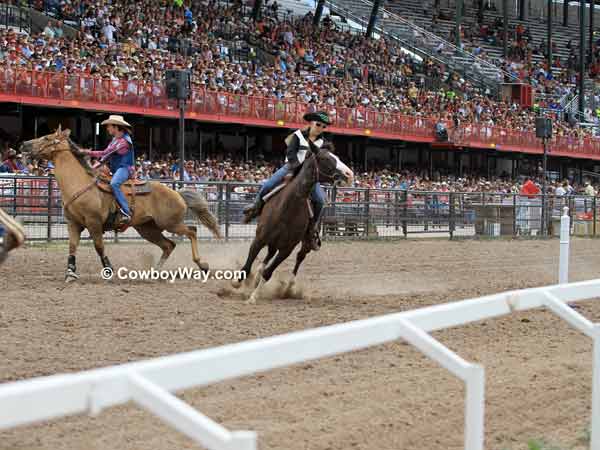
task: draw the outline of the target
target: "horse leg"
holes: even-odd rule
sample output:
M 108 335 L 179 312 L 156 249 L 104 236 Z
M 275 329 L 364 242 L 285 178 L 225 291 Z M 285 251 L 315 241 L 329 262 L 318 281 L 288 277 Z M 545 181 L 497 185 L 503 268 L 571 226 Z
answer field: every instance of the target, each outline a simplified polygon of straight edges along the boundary
M 268 248 L 268 252 L 265 258 L 259 267 L 257 271 L 257 276 L 262 275 L 264 269 L 269 263 L 275 255 L 277 251 L 276 247 L 269 245 Z
M 167 231 L 180 235 L 186 236 L 190 239 L 192 248 L 192 259 L 198 266 L 201 271 L 206 272 L 210 269 L 208 263 L 202 262 L 199 256 L 197 240 L 197 234 L 196 227 L 189 227 L 182 222 L 172 227 L 168 228 L 167 227 Z
M 95 249 L 100 259 L 103 268 L 107 270 L 104 272 L 106 279 L 112 279 L 113 268 L 108 257 L 105 255 L 104 251 L 103 232 L 101 224 L 99 227 L 95 227 L 87 228 L 93 241 Z
M 302 246 L 300 250 L 297 255 L 296 260 L 295 266 L 293 270 L 293 274 L 295 278 L 297 274 L 299 269 L 307 254 L 311 251 L 310 244 L 306 242 L 306 238 L 302 244 Z
M 164 236 L 161 229 L 152 221 L 134 227 L 141 236 L 148 241 L 156 245 L 162 249 L 162 254 L 160 259 L 156 266 L 157 269 L 160 269 L 176 247 L 176 243 Z
M 296 257 L 296 262 L 293 271 L 293 276 L 288 284 L 286 293 L 289 297 L 296 298 L 300 298 L 301 294 L 296 285 L 296 277 L 299 269 L 306 256 L 311 250 L 311 243 L 305 239 L 302 244 L 301 248 Z
M 69 245 L 69 252 L 67 268 L 65 278 L 65 282 L 69 282 L 77 280 L 79 277 L 76 272 L 77 272 L 76 265 L 76 254 L 80 239 L 81 232 L 83 231 L 83 227 L 81 225 L 77 224 L 72 221 L 68 221 Z
M 265 245 L 255 239 L 254 239 L 250 247 L 247 259 L 244 265 L 241 270 L 242 278 L 238 279 L 232 281 L 232 286 L 237 289 L 241 286 L 241 282 L 248 279 L 251 273 L 251 269 L 254 262 L 256 258 L 264 246 Z
M 280 249 L 276 256 L 274 258 L 265 268 L 259 281 L 258 285 L 246 303 L 249 304 L 254 304 L 259 298 L 259 294 L 261 289 L 264 284 L 270 280 L 275 269 L 290 255 L 293 250 L 294 246 L 284 249 Z

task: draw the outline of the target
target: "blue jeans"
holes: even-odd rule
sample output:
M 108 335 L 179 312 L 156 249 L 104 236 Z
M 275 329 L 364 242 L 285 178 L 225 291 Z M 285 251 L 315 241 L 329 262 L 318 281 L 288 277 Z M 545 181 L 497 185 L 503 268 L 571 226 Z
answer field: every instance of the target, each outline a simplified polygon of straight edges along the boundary
M 290 172 L 290 167 L 286 164 L 279 169 L 267 180 L 263 183 L 258 194 L 262 199 L 271 191 L 282 182 L 283 178 Z M 311 198 L 313 206 L 315 220 L 318 221 L 319 219 L 325 203 L 325 194 L 320 184 L 317 181 L 311 193 Z
M 110 184 L 113 192 L 114 196 L 122 210 L 128 215 L 130 215 L 130 212 L 127 200 L 120 188 L 121 185 L 129 179 L 129 171 L 126 167 L 121 167 L 114 173 Z

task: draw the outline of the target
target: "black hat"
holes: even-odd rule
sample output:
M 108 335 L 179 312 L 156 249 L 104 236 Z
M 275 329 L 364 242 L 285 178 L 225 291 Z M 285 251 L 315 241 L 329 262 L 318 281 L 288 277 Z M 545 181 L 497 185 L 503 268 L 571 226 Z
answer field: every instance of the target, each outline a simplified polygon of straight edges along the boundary
M 314 121 L 323 123 L 327 125 L 331 125 L 331 122 L 327 113 L 323 111 L 317 111 L 319 112 L 306 113 L 303 117 L 304 120 L 309 122 Z

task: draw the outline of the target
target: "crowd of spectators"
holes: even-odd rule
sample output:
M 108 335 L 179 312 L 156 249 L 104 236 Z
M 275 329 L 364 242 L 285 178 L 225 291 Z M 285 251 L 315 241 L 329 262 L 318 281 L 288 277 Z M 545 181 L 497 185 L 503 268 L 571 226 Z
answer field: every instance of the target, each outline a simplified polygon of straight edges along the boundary
M 172 68 L 191 69 L 194 88 L 213 92 L 221 92 L 299 101 L 311 108 L 324 108 L 331 111 L 343 107 L 362 107 L 414 116 L 426 116 L 456 124 L 480 123 L 521 131 L 533 131 L 539 107 L 558 108 L 551 103 L 524 108 L 514 102 L 496 101 L 464 79 L 438 62 L 416 58 L 385 39 L 370 40 L 359 34 L 339 29 L 328 16 L 315 28 L 311 12 L 303 17 L 288 16 L 284 21 L 278 15 L 277 2 L 270 3 L 259 21 L 255 22 L 249 17 L 249 9 L 238 0 L 226 4 L 193 0 L 188 4 L 163 0 L 136 1 L 132 0 L 57 0 L 52 6 L 59 17 L 77 25 L 76 34 L 69 38 L 60 20 L 51 19 L 41 34 L 20 34 L 11 29 L 0 30 L 0 69 L 6 69 L 0 83 L 18 77 L 18 67 L 34 71 L 42 71 L 69 78 L 79 75 L 118 85 L 124 80 L 131 92 L 161 95 L 165 70 Z M 527 74 L 529 80 L 549 86 L 555 91 L 568 88 L 550 76 L 541 65 Z M 588 128 L 578 128 L 566 122 L 558 122 L 555 128 L 557 135 L 580 137 L 591 132 Z M 508 71 L 523 72 L 517 61 L 506 61 Z
M 541 185 L 540 167 L 531 167 L 529 173 L 514 179 L 506 173 L 490 178 L 474 173 L 458 176 L 449 171 L 434 170 L 432 174 L 425 168 L 414 167 L 398 171 L 387 166 L 383 168 L 366 172 L 355 167 L 355 178 L 353 187 L 362 188 L 407 190 L 419 192 L 480 192 L 506 194 L 522 193 L 525 182 L 529 180 L 539 189 Z M 184 180 L 188 182 L 233 182 L 249 184 L 260 184 L 270 177 L 278 167 L 277 163 L 265 161 L 260 154 L 256 161 L 243 161 L 232 158 L 226 158 L 199 160 L 188 160 L 184 162 Z M 180 179 L 179 162 L 173 155 L 167 154 L 164 158 L 151 161 L 144 154 L 136 159 L 136 175 L 137 179 L 163 181 Z M 52 175 L 54 168 L 51 162 L 44 161 L 25 162 L 23 156 L 10 148 L 0 166 L 0 175 L 11 174 L 41 176 Z M 567 180 L 557 180 L 549 184 L 549 192 L 557 196 L 580 194 L 594 196 L 600 192 L 600 184 L 596 185 L 587 180 L 583 185 Z M 251 193 L 256 190 L 253 186 L 236 185 L 234 193 Z

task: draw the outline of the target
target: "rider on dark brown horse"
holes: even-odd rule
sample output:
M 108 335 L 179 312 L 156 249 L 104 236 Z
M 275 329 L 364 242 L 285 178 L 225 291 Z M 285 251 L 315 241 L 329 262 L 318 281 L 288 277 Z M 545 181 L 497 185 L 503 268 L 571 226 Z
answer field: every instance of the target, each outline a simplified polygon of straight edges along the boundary
M 254 218 L 259 216 L 264 205 L 263 198 L 286 178 L 291 178 L 304 161 L 308 150 L 316 152 L 322 147 L 324 141 L 321 135 L 330 123 L 329 117 L 326 112 L 316 112 L 304 114 L 304 120 L 311 123 L 306 127 L 297 130 L 286 138 L 287 149 L 286 156 L 286 163 L 278 170 L 262 186 L 253 205 L 248 206 L 244 210 L 245 217 L 244 222 L 248 223 Z M 325 202 L 325 195 L 320 184 L 316 183 L 311 195 L 314 215 L 310 225 L 311 246 L 316 252 L 320 247 L 319 228 L 320 218 Z

